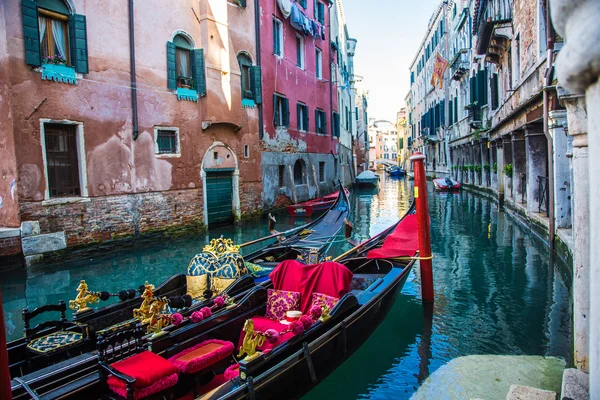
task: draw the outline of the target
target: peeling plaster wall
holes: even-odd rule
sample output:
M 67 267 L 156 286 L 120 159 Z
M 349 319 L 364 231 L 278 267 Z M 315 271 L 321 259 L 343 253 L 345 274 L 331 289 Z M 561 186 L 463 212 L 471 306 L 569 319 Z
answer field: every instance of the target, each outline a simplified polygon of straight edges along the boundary
M 260 150 L 258 138 L 258 109 L 241 107 L 240 76 L 236 53 L 245 50 L 255 60 L 254 37 L 246 32 L 254 32 L 253 5 L 243 10 L 226 2 L 199 2 L 207 10 L 202 10 L 197 1 L 185 0 L 169 3 L 168 8 L 161 0 L 147 0 L 135 6 L 136 66 L 137 71 L 139 136 L 135 142 L 132 137 L 130 75 L 127 3 L 74 0 L 76 13 L 86 15 L 88 43 L 89 73 L 78 77 L 77 85 L 41 80 L 41 74 L 25 64 L 20 0 L 3 1 L 5 19 L 0 24 L 0 53 L 6 40 L 8 57 L 0 59 L 0 97 L 9 87 L 11 103 L 0 101 L 0 155 L 6 142 L 5 125 L 14 123 L 16 164 L 19 174 L 18 194 L 23 219 L 41 219 L 41 231 L 80 230 L 93 225 L 110 234 L 94 236 L 93 240 L 109 240 L 113 231 L 138 233 L 153 228 L 142 221 L 156 219 L 158 229 L 184 223 L 202 221 L 202 180 L 200 174 L 202 160 L 209 146 L 216 141 L 226 143 L 238 157 L 240 173 L 240 193 L 247 186 L 261 187 Z M 80 212 L 78 222 L 61 224 L 60 216 L 68 213 L 71 206 L 41 204 L 46 192 L 39 119 L 68 120 L 83 123 L 87 169 L 87 187 L 90 198 L 84 208 L 110 207 L 115 201 L 131 212 L 123 213 L 122 224 L 113 224 L 110 217 L 99 212 Z M 208 94 L 197 102 L 177 101 L 177 96 L 167 88 L 166 44 L 178 30 L 190 34 L 196 48 L 205 48 Z M 166 158 L 155 155 L 154 130 L 158 126 L 178 127 L 180 137 L 180 155 Z M 203 132 L 202 120 L 234 123 L 242 127 L 236 133 L 229 125 L 214 125 Z M 142 206 L 147 199 L 156 205 L 156 191 L 167 199 L 162 205 L 176 210 Z M 84 234 L 71 235 L 67 232 L 69 245 L 86 243 L 92 237 Z M 183 206 L 193 198 L 194 210 L 188 208 L 184 219 L 174 217 L 177 207 Z M 260 203 L 260 198 L 242 202 L 242 212 L 254 212 Z M 220 25 L 211 27 L 206 23 L 211 6 L 218 3 L 219 10 L 213 14 Z M 0 169 L 10 171 L 8 157 L 0 157 Z M 249 145 L 249 157 L 244 159 L 244 145 Z M 17 214 L 8 223 L 19 225 Z M 4 188 L 4 181 L 0 177 L 0 196 Z M 1 79 L 9 68 L 9 79 Z M 192 191 L 184 195 L 174 195 L 186 190 Z M 6 20 L 6 36 L 1 30 Z M 222 62 L 216 63 L 217 54 Z

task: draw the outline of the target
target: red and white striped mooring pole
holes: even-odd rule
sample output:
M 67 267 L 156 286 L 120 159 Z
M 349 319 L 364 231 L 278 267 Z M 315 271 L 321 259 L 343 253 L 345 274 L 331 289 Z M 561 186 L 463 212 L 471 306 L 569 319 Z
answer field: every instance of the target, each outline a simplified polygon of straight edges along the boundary
M 410 159 L 413 163 L 414 177 L 414 196 L 416 204 L 416 211 L 418 228 L 420 268 L 421 274 L 422 302 L 434 303 L 434 294 L 432 270 L 432 256 L 431 245 L 430 220 L 428 208 L 427 180 L 424 165 L 425 156 L 417 150 Z

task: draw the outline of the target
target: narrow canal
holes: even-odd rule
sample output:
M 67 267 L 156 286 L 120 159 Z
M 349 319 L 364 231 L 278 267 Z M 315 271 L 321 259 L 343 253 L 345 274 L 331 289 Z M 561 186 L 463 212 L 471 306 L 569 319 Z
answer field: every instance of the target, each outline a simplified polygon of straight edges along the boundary
M 418 270 L 413 272 L 387 318 L 366 343 L 334 373 L 307 395 L 309 399 L 409 398 L 428 375 L 447 362 L 457 357 L 476 354 L 547 355 L 568 358 L 571 341 L 571 317 L 569 313 L 571 273 L 565 264 L 550 260 L 546 247 L 500 210 L 495 203 L 468 191 L 457 194 L 435 193 L 430 186 L 430 198 L 436 301 L 432 319 L 423 317 Z M 74 298 L 79 280 L 86 279 L 91 290 L 117 291 L 138 286 L 145 281 L 157 284 L 174 274 L 184 272 L 191 258 L 210 239 L 205 234 L 181 239 L 162 240 L 151 244 L 136 244 L 120 251 L 52 266 L 33 268 L 28 271 L 3 273 L 1 283 L 8 339 L 15 339 L 22 335 L 21 309 Z M 357 236 L 363 239 L 382 230 L 403 215 L 412 200 L 412 181 L 391 179 L 382 175 L 381 189 L 377 192 L 363 190 L 352 193 L 353 220 Z M 211 237 L 223 235 L 239 243 L 267 235 L 266 220 L 256 225 L 212 230 Z M 285 213 L 277 213 L 278 228 L 282 230 L 307 221 L 289 218 Z M 331 249 L 330 254 L 337 254 L 351 247 L 340 239 Z

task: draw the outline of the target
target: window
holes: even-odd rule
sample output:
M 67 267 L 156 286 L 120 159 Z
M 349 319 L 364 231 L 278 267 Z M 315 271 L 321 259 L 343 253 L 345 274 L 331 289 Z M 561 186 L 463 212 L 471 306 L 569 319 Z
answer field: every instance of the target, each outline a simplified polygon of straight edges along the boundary
M 285 168 L 285 166 L 283 165 L 279 165 L 278 172 L 279 187 L 281 188 L 284 187 Z
M 287 98 L 283 96 L 278 94 L 274 94 L 274 126 L 289 126 L 289 102 Z
M 48 183 L 50 198 L 74 196 L 80 196 L 79 168 L 76 138 L 76 126 L 63 124 L 44 124 L 45 136 L 45 148 L 47 164 Z
M 273 53 L 279 57 L 283 57 L 283 31 L 282 22 L 277 19 L 273 19 L 273 42 L 274 48 Z
M 244 145 L 244 158 L 249 158 L 250 154 L 250 152 L 249 145 L 245 144 L 247 145 Z
M 22 0 L 22 15 L 25 52 L 25 61 L 27 65 L 38 66 L 44 64 L 44 68 L 49 67 L 53 64 L 71 66 L 76 72 L 88 73 L 86 20 L 84 15 L 74 14 L 63 0 Z
M 192 76 L 191 55 L 192 46 L 187 39 L 182 35 L 176 35 L 173 41 L 175 45 L 176 57 L 175 56 L 177 77 L 177 87 L 190 88 L 195 87 Z
M 317 109 L 315 111 L 315 124 L 316 132 L 320 134 L 325 134 L 327 133 L 327 129 L 326 114 L 323 110 Z
M 349 131 L 350 114 L 348 106 L 345 106 L 346 115 L 345 126 L 346 131 Z
M 206 94 L 206 82 L 204 66 L 204 56 L 203 49 L 194 49 L 192 44 L 188 38 L 182 34 L 176 34 L 172 42 L 167 42 L 167 64 L 168 88 L 172 90 L 177 90 L 178 88 L 195 90 L 198 94 L 202 96 Z
M 319 162 L 319 181 L 321 182 L 325 182 L 325 162 Z
M 298 0 L 298 4 L 305 9 L 307 8 L 307 0 Z
M 254 97 L 252 90 L 251 83 L 250 69 L 252 65 L 252 62 L 249 57 L 241 53 L 238 57 L 238 61 L 240 69 L 241 77 L 241 83 L 242 97 L 248 99 L 253 99 Z
M 298 129 L 299 131 L 303 131 L 305 132 L 309 130 L 309 125 L 308 108 L 305 104 L 301 103 L 297 103 L 297 117 Z
M 294 166 L 294 184 L 297 185 L 301 185 L 305 183 L 305 164 L 304 160 L 298 159 L 300 160 L 297 160 Z
M 302 69 L 304 69 L 304 38 L 298 35 L 296 37 L 296 44 L 297 62 L 297 66 Z
M 332 136 L 337 137 L 341 136 L 340 135 L 340 118 L 338 113 L 334 112 L 333 113 L 333 119 L 332 132 Z
M 316 48 L 316 76 L 318 79 L 322 79 L 323 78 L 322 73 L 322 51 L 318 48 Z
M 179 134 L 179 129 L 170 127 L 155 127 L 154 133 L 155 137 L 155 154 L 162 156 L 176 156 L 180 155 Z M 214 156 L 218 157 L 215 151 Z
M 319 1 L 315 0 L 314 5 L 315 9 L 314 10 L 314 16 L 322 26 L 325 24 L 325 7 L 323 3 Z

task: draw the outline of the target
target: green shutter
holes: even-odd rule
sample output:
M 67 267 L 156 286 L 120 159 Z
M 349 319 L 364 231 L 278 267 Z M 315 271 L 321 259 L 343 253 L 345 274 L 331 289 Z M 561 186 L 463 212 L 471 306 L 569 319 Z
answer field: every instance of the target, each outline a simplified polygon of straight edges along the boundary
M 69 15 L 68 23 L 72 58 L 73 58 L 72 62 L 76 72 L 86 74 L 89 72 L 88 61 L 87 39 L 86 26 L 86 17 L 83 15 L 74 14 L 76 15 Z
M 491 102 L 492 100 L 491 108 L 494 110 L 498 108 L 499 104 L 498 82 L 498 76 L 497 72 L 492 74 L 491 87 Z
M 449 101 L 449 114 L 448 123 L 450 126 L 453 125 L 453 99 Z
M 458 97 L 455 97 L 454 102 L 454 122 L 457 123 L 459 122 L 458 105 Z
M 470 103 L 474 103 L 472 102 L 476 101 L 476 77 L 474 76 L 475 77 L 470 77 L 469 81 L 470 93 Z
M 289 127 L 289 100 L 288 98 L 284 98 L 282 99 L 283 103 L 283 126 Z
M 322 126 L 322 130 L 324 134 L 327 134 L 328 130 L 327 129 L 327 114 L 323 111 L 321 112 Z M 322 4 L 321 2 L 320 4 Z M 333 130 L 332 131 L 333 133 Z
M 301 121 L 301 104 L 299 103 L 297 103 L 297 126 L 298 130 L 300 130 L 302 126 Z
M 176 90 L 177 86 L 176 60 L 176 48 L 174 42 L 167 42 L 167 68 L 168 88 L 172 90 Z
M 250 66 L 251 89 L 254 95 L 254 100 L 256 104 L 262 104 L 262 81 L 261 66 Z
M 198 93 L 200 97 L 205 96 L 207 91 L 206 86 L 206 80 L 203 49 L 195 49 L 191 51 L 193 77 L 195 81 L 195 86 Z
M 247 7 L 247 3 L 246 0 L 239 0 L 239 5 L 240 3 L 241 7 L 245 8 Z
M 308 108 L 306 105 L 305 110 L 303 118 L 304 116 L 304 126 L 307 132 L 308 130 L 309 132 L 309 121 Z
M 25 63 L 32 66 L 40 66 L 41 64 L 40 44 L 37 7 L 35 2 L 31 0 L 22 0 L 22 13 L 25 51 Z
M 324 4 L 323 3 L 319 1 L 317 4 L 318 6 L 318 20 L 323 26 L 324 24 L 325 15 L 325 11 Z
M 274 111 L 273 116 L 273 122 L 275 126 L 279 126 L 279 112 L 278 101 L 278 97 L 275 93 L 273 96 L 273 107 Z
M 316 19 L 318 18 L 317 7 L 317 0 L 314 0 L 314 4 L 313 11 L 315 20 Z
M 321 133 L 321 131 L 319 125 L 320 124 L 319 111 L 318 109 L 315 109 L 315 132 L 317 133 Z
M 485 77 L 486 73 L 485 70 L 479 70 L 477 76 L 477 98 L 479 106 L 483 106 L 487 104 L 487 99 L 485 87 L 486 86 Z

